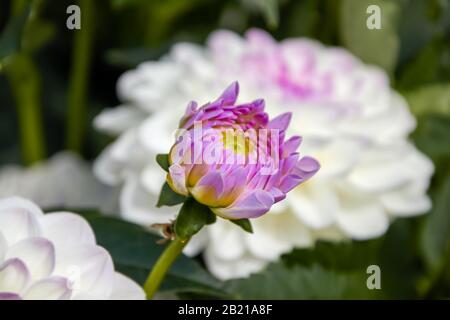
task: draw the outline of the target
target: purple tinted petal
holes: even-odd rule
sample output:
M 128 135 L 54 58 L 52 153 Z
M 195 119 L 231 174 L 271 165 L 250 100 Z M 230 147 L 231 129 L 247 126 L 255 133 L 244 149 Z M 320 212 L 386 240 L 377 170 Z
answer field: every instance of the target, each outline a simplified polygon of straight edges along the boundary
M 271 193 L 263 190 L 255 190 L 251 191 L 237 199 L 233 204 L 226 208 L 212 208 L 213 212 L 225 218 L 230 219 L 256 218 L 268 212 L 275 201 Z
M 268 127 L 270 129 L 277 129 L 281 131 L 285 131 L 287 128 L 290 122 L 292 117 L 292 113 L 288 112 L 280 115 L 270 121 Z
M 286 141 L 284 143 L 282 147 L 283 151 L 283 158 L 285 158 L 292 154 L 293 153 L 295 153 L 302 141 L 302 137 L 298 136 L 294 136 L 292 137 Z
M 224 188 L 224 182 L 222 177 L 220 173 L 216 172 L 210 172 L 201 178 L 198 182 L 196 186 L 197 187 L 209 187 L 214 189 L 215 190 L 216 198 L 219 198 L 221 194 L 222 195 Z
M 0 292 L 0 300 L 22 300 L 20 296 L 18 294 L 7 292 Z
M 307 156 L 305 156 L 299 160 L 295 169 L 296 173 L 301 175 L 306 179 L 307 179 L 314 175 L 320 168 L 320 163 L 315 159 L 311 157 Z
M 225 105 L 231 105 L 235 103 L 237 99 L 239 92 L 239 85 L 237 81 L 235 81 L 224 91 L 218 100 L 220 100 L 221 99 Z

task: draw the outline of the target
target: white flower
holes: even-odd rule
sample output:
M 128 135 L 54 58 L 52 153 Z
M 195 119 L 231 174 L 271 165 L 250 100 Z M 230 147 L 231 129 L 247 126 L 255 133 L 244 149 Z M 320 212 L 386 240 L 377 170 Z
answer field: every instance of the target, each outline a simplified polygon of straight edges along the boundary
M 218 31 L 209 38 L 207 47 L 181 43 L 174 46 L 170 53 L 159 61 L 143 63 L 137 69 L 126 72 L 118 81 L 118 93 L 124 104 L 118 108 L 106 110 L 96 118 L 95 124 L 100 130 L 119 135 L 118 139 L 103 152 L 93 169 L 103 181 L 113 185 L 123 185 L 120 202 L 122 217 L 143 224 L 166 222 L 176 214 L 178 208 L 155 209 L 155 204 L 165 175 L 154 160 L 156 153 L 167 153 L 173 141 L 172 131 L 178 126 L 176 122 L 188 101 L 193 100 L 206 102 L 219 94 L 222 87 L 235 80 L 240 82 L 243 102 L 252 97 L 264 97 L 270 117 L 288 111 L 294 112 L 289 134 L 299 134 L 304 137 L 303 152 L 320 160 L 321 168 L 318 175 L 292 192 L 268 214 L 252 221 L 255 232 L 251 235 L 243 232 L 236 226 L 226 221 L 219 221 L 199 234 L 187 249 L 193 253 L 203 248 L 206 264 L 216 276 L 224 279 L 247 275 L 260 269 L 294 247 L 312 246 L 316 240 L 370 239 L 385 233 L 392 219 L 420 214 L 428 211 L 431 205 L 426 193 L 433 168 L 431 161 L 418 151 L 407 138 L 416 125 L 404 99 L 390 88 L 386 74 L 378 68 L 366 65 L 343 49 L 326 47 L 309 39 L 290 39 L 278 43 L 262 31 L 250 30 L 244 38 L 227 31 Z
M 120 273 L 115 272 L 112 259 L 105 249 L 97 245 L 93 231 L 85 220 L 76 214 L 65 212 L 43 214 L 40 208 L 28 200 L 21 198 L 7 198 L 0 201 L 0 299 L 141 299 L 145 297 L 143 290 L 134 282 Z
M 45 161 L 29 167 L 24 167 L 16 165 L 6 165 L 0 168 L 0 198 L 15 196 L 19 196 L 25 198 L 30 199 L 42 208 L 93 208 L 100 209 L 105 212 L 113 212 L 117 205 L 114 200 L 114 190 L 110 187 L 100 182 L 93 174 L 90 166 L 75 154 L 65 151 L 57 154 Z

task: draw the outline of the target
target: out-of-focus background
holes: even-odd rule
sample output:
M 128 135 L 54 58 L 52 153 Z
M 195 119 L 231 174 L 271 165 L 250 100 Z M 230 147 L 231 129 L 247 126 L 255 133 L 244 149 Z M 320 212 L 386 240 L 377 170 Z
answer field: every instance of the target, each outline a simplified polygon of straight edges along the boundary
M 310 37 L 329 45 L 345 47 L 365 62 L 382 67 L 390 76 L 392 86 L 406 98 L 419 124 L 411 137 L 419 149 L 433 160 L 436 169 L 429 192 L 433 200 L 433 210 L 426 216 L 401 221 L 393 225 L 388 235 L 397 246 L 388 249 L 384 259 L 389 259 L 389 255 L 404 255 L 403 265 L 397 265 L 391 275 L 389 297 L 450 297 L 450 35 L 450 0 L 169 0 L 82 0 L 78 1 L 56 0 L 1 0 L 0 5 L 0 171 L 4 166 L 36 164 L 63 150 L 69 149 L 91 162 L 111 142 L 111 138 L 95 130 L 92 125 L 93 119 L 102 109 L 119 105 L 116 90 L 117 78 L 125 71 L 135 67 L 141 62 L 157 59 L 167 52 L 173 43 L 187 41 L 202 44 L 210 33 L 220 27 L 242 33 L 253 27 L 265 29 L 277 39 L 292 37 Z M 383 26 L 379 32 L 374 33 L 367 29 L 355 27 L 367 19 L 366 7 L 374 3 L 381 7 Z M 80 6 L 83 17 L 81 30 L 69 30 L 65 24 L 70 15 L 66 10 L 72 3 Z M 344 267 L 346 262 L 330 261 L 323 257 L 315 262 L 320 266 L 305 277 L 313 277 L 323 265 L 337 264 Z M 302 260 L 306 264 L 313 264 L 313 253 L 309 252 L 296 260 L 295 255 L 285 259 L 289 263 Z M 325 285 L 341 280 L 338 275 L 323 279 Z M 272 270 L 281 282 L 289 280 L 283 274 Z M 236 283 L 229 287 L 252 287 L 251 283 Z M 281 293 L 276 297 L 299 297 L 294 293 Z M 323 297 L 320 292 L 305 294 L 305 297 Z M 250 297 L 262 297 L 250 290 L 244 291 Z M 425 254 L 425 260 L 435 267 L 427 269 L 422 258 Z M 199 296 L 210 296 L 211 292 L 199 290 Z M 0 188 L 8 188 L 8 182 L 0 180 Z

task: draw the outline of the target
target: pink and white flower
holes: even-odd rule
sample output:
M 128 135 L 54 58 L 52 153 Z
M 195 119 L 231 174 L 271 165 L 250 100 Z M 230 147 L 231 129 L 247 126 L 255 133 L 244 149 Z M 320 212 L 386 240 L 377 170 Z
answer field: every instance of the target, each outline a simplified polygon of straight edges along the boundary
M 143 291 L 135 282 L 114 270 L 113 262 L 108 252 L 103 248 L 97 245 L 94 234 L 88 223 L 78 215 L 67 212 L 62 212 L 43 214 L 40 208 L 30 201 L 20 198 L 7 198 L 0 201 L 0 300 L 7 299 L 36 299 L 41 300 L 52 299 L 144 299 L 145 295 Z
M 269 116 L 264 112 L 265 100 L 259 99 L 249 103 L 237 104 L 239 89 L 238 82 L 233 82 L 218 99 L 199 108 L 196 102 L 189 103 L 185 114 L 180 123 L 182 133 L 170 151 L 169 158 L 170 165 L 167 180 L 170 187 L 179 194 L 194 197 L 196 201 L 207 206 L 216 214 L 227 219 L 256 218 L 268 212 L 274 204 L 284 199 L 289 191 L 312 177 L 319 169 L 319 164 L 313 157 L 300 157 L 297 149 L 301 142 L 301 136 L 295 136 L 285 141 L 285 133 L 291 118 L 291 113 L 285 113 L 269 121 Z
M 237 226 L 220 220 L 194 237 L 188 251 L 195 252 L 203 250 L 208 268 L 221 279 L 243 276 L 259 270 L 293 248 L 312 246 L 316 240 L 370 239 L 384 234 L 393 219 L 421 214 L 429 211 L 431 204 L 426 192 L 433 170 L 432 162 L 414 147 L 407 137 L 416 125 L 405 100 L 396 92 L 391 89 L 387 75 L 379 68 L 366 65 L 342 48 L 326 47 L 316 41 L 300 38 L 288 39 L 278 42 L 261 30 L 250 30 L 243 37 L 228 31 L 217 31 L 210 36 L 206 47 L 183 43 L 176 44 L 168 54 L 158 61 L 147 62 L 124 74 L 118 81 L 118 93 L 124 104 L 117 108 L 103 111 L 96 119 L 97 128 L 120 137 L 101 154 L 94 168 L 97 176 L 109 184 L 122 186 L 121 199 L 121 215 L 126 219 L 145 224 L 165 222 L 176 214 L 178 208 L 156 209 L 155 204 L 165 175 L 153 160 L 157 153 L 165 153 L 172 144 L 178 123 L 176 115 L 182 113 L 187 101 L 195 97 L 200 101 L 208 101 L 211 95 L 219 95 L 223 87 L 237 79 L 241 88 L 241 98 L 248 102 L 254 97 L 265 97 L 266 111 L 271 117 L 287 112 L 292 112 L 292 119 L 287 134 L 303 136 L 302 152 L 311 155 L 321 163 L 321 169 L 313 179 L 292 190 L 285 200 L 274 205 L 269 213 L 253 221 L 254 234 L 244 234 Z

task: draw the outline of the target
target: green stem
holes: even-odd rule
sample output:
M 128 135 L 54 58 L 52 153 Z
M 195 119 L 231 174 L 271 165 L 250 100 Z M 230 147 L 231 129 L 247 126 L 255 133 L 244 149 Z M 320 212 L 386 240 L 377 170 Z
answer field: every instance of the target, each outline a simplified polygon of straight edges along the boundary
M 23 159 L 26 165 L 30 165 L 45 159 L 45 147 L 40 104 L 40 80 L 39 73 L 34 63 L 29 55 L 24 53 L 16 53 L 7 64 L 6 71 L 17 106 Z
M 167 272 L 175 260 L 180 254 L 187 243 L 188 243 L 189 239 L 182 241 L 176 238 L 169 244 L 157 261 L 149 275 L 145 283 L 144 288 L 148 300 L 151 300 L 158 289 Z
M 73 31 L 76 32 L 74 42 L 72 58 L 72 65 L 68 93 L 68 108 L 67 131 L 67 148 L 77 152 L 81 151 L 85 133 L 87 102 L 88 72 L 90 67 L 92 42 L 93 35 L 94 1 L 90 0 L 78 0 L 81 11 L 81 29 Z

